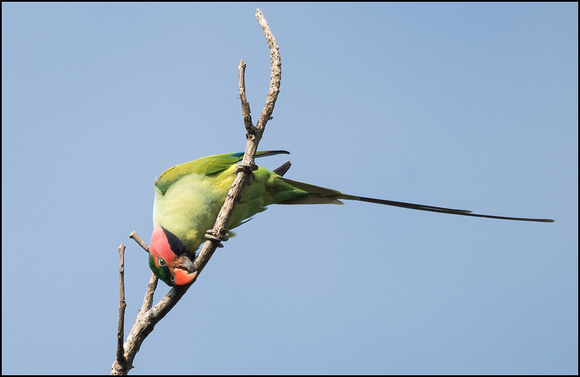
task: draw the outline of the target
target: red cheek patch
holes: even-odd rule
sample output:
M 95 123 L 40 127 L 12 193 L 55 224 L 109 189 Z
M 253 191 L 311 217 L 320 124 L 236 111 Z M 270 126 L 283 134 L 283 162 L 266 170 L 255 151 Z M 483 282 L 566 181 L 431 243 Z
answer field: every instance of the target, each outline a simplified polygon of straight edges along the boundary
M 154 229 L 151 240 L 151 244 L 150 248 L 156 264 L 159 268 L 158 262 L 158 258 L 163 258 L 169 265 L 175 257 L 175 255 L 172 251 L 164 231 L 161 226 L 155 226 Z

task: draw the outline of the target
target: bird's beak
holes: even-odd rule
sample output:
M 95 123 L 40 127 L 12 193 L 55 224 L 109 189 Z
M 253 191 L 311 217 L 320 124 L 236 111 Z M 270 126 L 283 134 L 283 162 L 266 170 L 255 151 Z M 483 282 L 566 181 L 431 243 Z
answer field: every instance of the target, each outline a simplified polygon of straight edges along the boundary
M 173 266 L 173 270 L 175 285 L 185 285 L 189 283 L 193 280 L 194 276 L 194 265 L 192 261 L 188 257 L 183 255 L 178 257 L 174 261 Z

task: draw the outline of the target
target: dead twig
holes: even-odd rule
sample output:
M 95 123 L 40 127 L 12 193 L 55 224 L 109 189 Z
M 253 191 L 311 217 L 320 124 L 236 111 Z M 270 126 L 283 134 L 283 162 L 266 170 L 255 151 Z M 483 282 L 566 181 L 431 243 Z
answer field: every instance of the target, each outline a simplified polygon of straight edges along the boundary
M 191 283 L 185 286 L 177 286 L 173 288 L 162 298 L 158 304 L 152 307 L 153 294 L 157 285 L 157 278 L 153 273 L 150 280 L 142 307 L 130 332 L 122 348 L 123 352 L 123 358 L 117 351 L 117 357 L 111 369 L 111 374 L 127 374 L 132 367 L 133 361 L 143 341 L 153 330 L 155 326 L 177 303 L 195 281 L 213 254 L 220 243 L 218 239 L 224 239 L 227 233 L 227 228 L 234 206 L 238 202 L 244 187 L 250 177 L 255 166 L 254 157 L 266 124 L 271 117 L 279 91 L 281 76 L 281 62 L 278 46 L 262 12 L 258 8 L 256 15 L 258 22 L 262 28 L 270 49 L 271 65 L 270 85 L 265 106 L 255 127 L 252 124 L 249 104 L 246 99 L 245 90 L 245 63 L 241 61 L 238 71 L 240 97 L 242 108 L 242 114 L 246 131 L 247 142 L 244 155 L 236 176 L 213 227 L 213 234 L 216 239 L 207 239 L 194 262 L 195 275 Z M 148 247 L 134 231 L 131 236 L 144 250 L 149 251 Z
M 119 279 L 119 308 L 118 321 L 117 344 L 117 348 L 116 357 L 120 365 L 120 366 L 124 367 L 126 365 L 126 361 L 123 350 L 124 330 L 124 321 L 126 305 L 125 298 L 124 275 L 124 257 L 125 247 L 122 243 L 118 248 L 120 256 Z
M 130 235 L 129 237 L 131 238 L 141 246 L 145 251 L 149 253 L 150 251 L 149 246 L 137 235 L 135 231 L 133 231 Z

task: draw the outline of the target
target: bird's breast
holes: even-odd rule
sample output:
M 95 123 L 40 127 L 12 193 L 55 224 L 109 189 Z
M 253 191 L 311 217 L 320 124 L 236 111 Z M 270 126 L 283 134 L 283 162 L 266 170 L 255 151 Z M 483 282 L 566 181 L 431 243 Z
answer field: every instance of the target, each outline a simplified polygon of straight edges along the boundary
M 191 174 L 181 178 L 169 187 L 163 195 L 156 186 L 153 216 L 154 225 L 161 225 L 185 242 L 190 251 L 195 251 L 204 240 L 205 231 L 212 228 L 227 194 L 227 190 L 223 191 L 221 181 L 218 185 L 214 177 L 197 174 Z M 232 176 L 229 185 L 234 181 Z

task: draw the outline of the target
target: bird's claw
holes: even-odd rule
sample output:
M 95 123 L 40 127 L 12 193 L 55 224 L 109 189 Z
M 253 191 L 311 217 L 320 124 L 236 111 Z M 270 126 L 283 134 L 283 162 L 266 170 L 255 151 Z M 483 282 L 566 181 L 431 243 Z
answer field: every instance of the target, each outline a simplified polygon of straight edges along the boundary
M 217 247 L 222 248 L 223 248 L 223 243 L 222 245 L 221 241 L 227 241 L 230 237 L 226 234 L 221 238 L 218 237 L 213 229 L 209 229 L 211 230 L 207 230 L 204 236 L 205 238 L 209 240 L 216 241 L 217 243 Z
M 249 173 L 251 173 L 259 168 L 258 167 L 258 166 L 254 164 L 245 164 L 241 163 L 237 165 L 236 169 L 236 173 L 241 171 L 245 171 Z
M 248 173 L 248 184 L 251 184 L 253 181 L 253 171 L 257 170 L 258 166 L 254 164 L 243 164 L 241 163 L 237 165 L 236 169 L 236 173 L 243 171 L 244 172 Z

